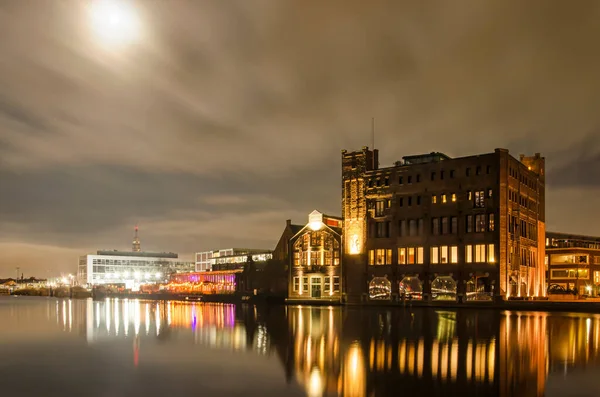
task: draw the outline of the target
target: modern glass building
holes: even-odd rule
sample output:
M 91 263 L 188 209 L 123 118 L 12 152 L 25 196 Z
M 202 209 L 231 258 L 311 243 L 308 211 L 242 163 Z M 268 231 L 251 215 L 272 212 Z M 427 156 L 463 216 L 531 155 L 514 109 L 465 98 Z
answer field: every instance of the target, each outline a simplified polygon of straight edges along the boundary
M 147 284 L 161 283 L 167 281 L 171 274 L 189 272 L 194 271 L 194 262 L 180 260 L 177 253 L 162 253 L 118 251 L 98 251 L 95 255 L 91 254 L 80 257 L 77 278 L 79 284 L 88 286 L 112 284 L 124 284 L 127 289 L 138 290 L 140 285 Z
M 273 257 L 273 251 L 265 249 L 231 248 L 225 249 L 199 252 L 195 255 L 196 259 L 195 268 L 196 272 L 216 270 L 228 270 L 241 269 L 246 262 L 249 256 L 251 256 L 254 262 L 265 262 Z

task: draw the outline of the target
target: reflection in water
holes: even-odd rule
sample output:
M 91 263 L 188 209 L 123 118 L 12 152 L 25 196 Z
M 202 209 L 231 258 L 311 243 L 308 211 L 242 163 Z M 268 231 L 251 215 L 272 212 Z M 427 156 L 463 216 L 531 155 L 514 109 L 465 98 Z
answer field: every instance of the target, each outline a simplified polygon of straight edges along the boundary
M 31 330 L 39 332 L 39 323 L 45 319 L 58 333 L 84 336 L 89 344 L 126 342 L 132 348 L 130 365 L 136 367 L 145 363 L 144 348 L 153 343 L 168 348 L 184 343 L 278 358 L 285 371 L 288 382 L 300 384 L 307 396 L 333 396 L 368 397 L 393 394 L 448 395 L 480 395 L 504 397 L 541 397 L 549 394 L 547 383 L 557 378 L 566 383 L 581 369 L 600 367 L 600 315 L 480 311 L 351 309 L 327 307 L 275 307 L 259 309 L 253 306 L 130 300 L 77 301 L 46 299 L 36 303 L 4 310 L 0 299 L 0 337 L 5 337 L 17 327 L 22 333 L 31 320 Z M 575 384 L 569 388 L 576 390 L 579 385 Z

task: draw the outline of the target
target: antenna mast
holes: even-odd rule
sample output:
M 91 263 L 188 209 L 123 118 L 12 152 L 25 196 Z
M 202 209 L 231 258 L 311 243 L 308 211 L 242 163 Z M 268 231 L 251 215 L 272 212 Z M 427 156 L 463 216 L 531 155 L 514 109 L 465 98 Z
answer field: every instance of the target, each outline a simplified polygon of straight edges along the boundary
M 372 135 L 372 169 L 376 169 L 375 158 L 375 119 L 376 118 L 372 117 L 371 129 Z

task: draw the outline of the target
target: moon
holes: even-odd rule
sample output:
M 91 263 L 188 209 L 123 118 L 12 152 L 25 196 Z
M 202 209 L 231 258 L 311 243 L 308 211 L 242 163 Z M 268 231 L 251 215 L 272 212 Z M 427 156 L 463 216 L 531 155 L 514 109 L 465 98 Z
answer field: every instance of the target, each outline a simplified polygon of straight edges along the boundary
M 90 0 L 89 9 L 92 28 L 95 34 L 103 41 L 110 45 L 126 44 L 131 42 L 138 38 L 140 31 L 140 25 L 137 14 L 130 1 L 124 0 Z

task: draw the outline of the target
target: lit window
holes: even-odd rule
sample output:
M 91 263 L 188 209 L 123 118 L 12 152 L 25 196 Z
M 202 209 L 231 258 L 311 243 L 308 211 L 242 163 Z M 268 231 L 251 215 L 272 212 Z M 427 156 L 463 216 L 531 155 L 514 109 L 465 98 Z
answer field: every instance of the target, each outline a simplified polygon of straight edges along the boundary
M 417 263 L 419 264 L 423 264 L 424 260 L 424 248 L 422 247 L 417 247 Z
M 468 200 L 471 201 L 472 199 L 472 193 L 473 192 L 469 191 L 467 193 Z
M 374 257 L 374 250 L 369 250 L 369 265 L 373 265 L 375 264 Z
M 388 264 L 392 264 L 392 249 L 387 249 L 386 252 L 386 259 L 385 263 Z
M 485 261 L 486 257 L 485 255 L 485 251 L 486 247 L 484 244 L 477 244 L 479 245 L 475 245 L 475 262 L 480 263 L 486 262 Z
M 494 244 L 489 244 L 488 247 L 488 263 L 495 263 L 495 257 Z
M 494 214 L 492 213 L 488 215 L 488 231 L 493 232 L 495 229 L 495 223 Z
M 410 247 L 408 249 L 408 263 L 411 264 L 415 264 L 416 262 L 415 253 L 415 249 L 416 248 Z
M 458 247 L 456 246 L 451 246 L 450 249 L 450 263 L 458 263 Z
M 474 206 L 480 208 L 486 207 L 485 206 L 485 192 L 483 191 L 476 191 L 475 194 L 475 201 Z
M 441 247 L 440 248 L 440 263 L 448 263 L 448 246 L 443 246 Z
M 446 194 L 442 194 L 442 203 L 447 203 L 447 196 Z
M 329 276 L 325 276 L 324 279 L 324 288 L 325 292 L 333 292 L 331 289 L 331 277 Z
M 455 193 L 452 193 L 451 198 L 452 202 L 456 202 L 457 198 Z
M 437 247 L 431 247 L 431 263 L 437 264 L 438 262 L 439 264 L 439 248 Z
M 333 292 L 339 292 L 340 290 L 340 277 L 338 276 L 334 276 L 333 279 Z
M 432 204 L 436 204 L 437 202 L 437 197 L 436 195 L 432 195 Z
M 405 264 L 406 264 L 406 248 L 398 248 L 398 264 L 402 265 Z
M 473 246 L 471 245 L 466 245 L 465 248 L 465 262 L 468 263 L 472 263 L 473 259 L 472 254 L 473 256 Z

